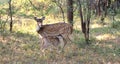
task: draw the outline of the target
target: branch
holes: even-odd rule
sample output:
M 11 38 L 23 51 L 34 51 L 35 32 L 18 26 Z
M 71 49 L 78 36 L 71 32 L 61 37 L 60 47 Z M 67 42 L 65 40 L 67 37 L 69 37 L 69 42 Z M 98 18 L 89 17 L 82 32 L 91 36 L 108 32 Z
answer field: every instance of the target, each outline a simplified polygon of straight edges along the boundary
M 62 13 L 63 19 L 64 23 L 65 22 L 65 18 L 63 8 L 61 7 L 61 3 L 59 1 L 58 4 L 56 0 L 52 1 L 56 3 L 56 4 L 60 9 Z
M 33 4 L 31 0 L 29 0 L 30 3 L 33 7 L 34 8 L 37 10 L 39 10 L 39 8 L 38 8 Z

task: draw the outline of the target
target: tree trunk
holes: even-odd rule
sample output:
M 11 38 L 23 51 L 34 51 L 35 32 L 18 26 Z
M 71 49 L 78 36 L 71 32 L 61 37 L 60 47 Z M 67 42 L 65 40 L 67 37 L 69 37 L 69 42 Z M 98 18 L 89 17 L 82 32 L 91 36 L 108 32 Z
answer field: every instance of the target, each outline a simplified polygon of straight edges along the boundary
M 86 29 L 86 43 L 89 44 L 89 33 L 90 23 L 91 13 L 91 9 L 89 1 L 87 3 L 87 11 L 88 9 L 87 13 L 88 11 L 87 16 Z
M 83 14 L 81 13 L 83 13 L 80 0 L 78 0 L 78 5 L 79 3 L 78 7 L 79 5 L 79 12 L 81 20 L 81 23 L 82 31 L 84 35 L 86 43 L 89 44 L 89 30 L 90 18 L 90 13 L 91 15 L 90 11 L 91 13 L 90 9 L 89 2 L 86 3 L 88 4 L 86 9 L 88 10 L 85 12 L 89 12 L 87 14 L 87 19 L 83 19 Z
M 117 0 L 117 8 L 120 8 L 120 0 Z
M 81 22 L 82 32 L 85 33 L 86 32 L 85 23 L 83 17 L 81 5 L 80 1 L 78 0 L 78 5 L 79 3 L 78 7 L 79 5 L 79 12 L 81 20 Z
M 101 14 L 101 9 L 100 4 L 101 0 L 99 0 L 98 3 L 97 7 L 98 5 L 97 11 L 97 15 L 100 16 Z
M 8 4 L 9 2 L 9 9 L 10 21 L 10 33 L 12 30 L 13 25 L 12 14 L 12 10 L 11 1 L 13 0 L 9 0 Z
M 67 0 L 67 18 L 69 23 L 73 25 L 73 0 Z

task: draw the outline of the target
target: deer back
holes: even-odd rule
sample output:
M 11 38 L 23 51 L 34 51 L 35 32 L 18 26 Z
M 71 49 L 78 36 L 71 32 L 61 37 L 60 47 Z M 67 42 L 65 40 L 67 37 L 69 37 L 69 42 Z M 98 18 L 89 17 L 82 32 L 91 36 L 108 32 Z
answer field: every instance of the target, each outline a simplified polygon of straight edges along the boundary
M 44 36 L 45 35 L 50 36 L 54 35 L 55 37 L 55 35 L 64 34 L 71 34 L 73 30 L 72 25 L 67 23 L 57 23 L 53 24 L 43 25 L 38 32 L 40 34 Z

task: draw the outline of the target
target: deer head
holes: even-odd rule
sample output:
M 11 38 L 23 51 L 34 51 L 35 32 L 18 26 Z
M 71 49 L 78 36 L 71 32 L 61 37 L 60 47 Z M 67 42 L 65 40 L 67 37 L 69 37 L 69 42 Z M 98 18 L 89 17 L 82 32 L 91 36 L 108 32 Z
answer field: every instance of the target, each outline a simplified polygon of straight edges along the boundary
M 43 19 L 44 21 L 45 17 L 40 18 L 34 17 L 34 19 L 37 23 L 37 27 L 36 31 L 38 32 L 42 26 L 43 24 Z
M 40 18 L 34 17 L 35 21 L 36 21 L 38 26 L 41 27 L 44 19 L 46 18 L 44 17 Z

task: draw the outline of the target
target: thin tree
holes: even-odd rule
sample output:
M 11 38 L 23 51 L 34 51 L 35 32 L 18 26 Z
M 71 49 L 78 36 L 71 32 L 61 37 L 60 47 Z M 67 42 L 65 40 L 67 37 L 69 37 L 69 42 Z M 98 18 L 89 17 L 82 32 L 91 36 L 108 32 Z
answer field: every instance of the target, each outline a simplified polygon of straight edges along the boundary
M 69 23 L 73 25 L 73 0 L 67 0 L 67 18 Z
M 77 0 L 78 1 L 78 6 L 79 6 L 79 14 L 81 19 L 81 28 L 82 28 L 82 32 L 83 32 L 85 39 L 86 43 L 89 44 L 89 25 L 90 25 L 90 14 L 92 14 L 90 13 L 91 11 L 90 11 L 90 5 L 89 5 L 89 1 L 86 1 L 87 4 L 86 6 L 87 8 L 86 8 L 86 11 L 84 11 L 86 13 L 87 16 L 85 16 L 83 15 L 83 10 L 82 9 L 84 9 L 82 8 L 82 5 L 80 0 Z M 84 17 L 84 18 L 83 18 Z
M 11 1 L 13 0 L 9 0 L 8 2 L 9 6 L 9 10 L 10 22 L 10 29 L 9 29 L 11 33 L 13 25 L 12 14 L 12 8 Z

